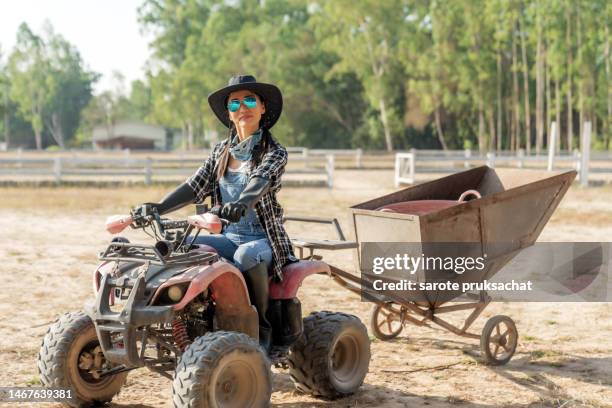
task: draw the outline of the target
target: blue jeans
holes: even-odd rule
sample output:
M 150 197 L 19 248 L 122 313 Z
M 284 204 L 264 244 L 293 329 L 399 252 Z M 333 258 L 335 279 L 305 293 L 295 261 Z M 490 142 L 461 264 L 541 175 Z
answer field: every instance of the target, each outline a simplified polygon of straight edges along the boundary
M 247 236 L 235 235 L 229 233 L 225 235 L 221 234 L 200 235 L 194 242 L 192 237 L 188 238 L 188 242 L 195 244 L 204 244 L 215 248 L 220 256 L 233 263 L 236 267 L 242 271 L 248 270 L 261 262 L 265 262 L 269 272 L 272 261 L 272 251 L 269 242 L 267 238 L 251 239 Z M 228 238 L 230 235 L 232 239 Z

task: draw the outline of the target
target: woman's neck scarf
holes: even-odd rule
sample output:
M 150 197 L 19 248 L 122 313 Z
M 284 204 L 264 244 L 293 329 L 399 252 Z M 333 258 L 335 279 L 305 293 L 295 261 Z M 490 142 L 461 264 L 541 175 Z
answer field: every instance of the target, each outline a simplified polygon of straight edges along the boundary
M 239 137 L 237 133 L 233 139 L 231 144 L 230 151 L 231 155 L 237 160 L 244 161 L 249 161 L 251 160 L 254 147 L 260 142 L 263 134 L 261 127 L 254 133 L 249 137 L 241 142 L 239 142 Z

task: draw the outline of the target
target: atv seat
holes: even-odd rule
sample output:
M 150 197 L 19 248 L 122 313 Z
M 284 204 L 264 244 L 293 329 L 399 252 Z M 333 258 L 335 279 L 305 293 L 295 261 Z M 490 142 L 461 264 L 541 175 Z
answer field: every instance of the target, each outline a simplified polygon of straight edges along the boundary
M 290 299 L 296 297 L 297 292 L 303 280 L 308 276 L 313 274 L 322 273 L 331 274 L 330 269 L 327 263 L 317 260 L 301 260 L 301 261 L 288 264 L 282 269 L 283 275 L 283 282 L 270 282 L 269 295 L 270 299 Z
M 317 260 L 301 260 L 298 262 L 294 262 L 287 265 L 282 269 L 283 275 L 283 282 L 277 282 L 271 281 L 269 287 L 269 295 L 270 299 L 290 299 L 296 297 L 297 292 L 303 280 L 308 276 L 313 274 L 322 273 L 330 274 L 330 269 L 327 263 Z M 197 244 L 198 248 L 197 251 L 210 252 L 217 253 L 217 250 L 211 246 L 203 244 Z

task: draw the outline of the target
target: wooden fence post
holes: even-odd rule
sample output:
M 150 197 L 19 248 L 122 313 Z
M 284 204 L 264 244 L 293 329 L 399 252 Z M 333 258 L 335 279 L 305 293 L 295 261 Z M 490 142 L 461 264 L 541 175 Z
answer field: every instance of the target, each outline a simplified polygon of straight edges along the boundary
M 519 168 L 523 168 L 524 166 L 525 151 L 523 148 L 519 148 L 517 154 L 517 167 Z
M 394 186 L 397 188 L 400 184 L 399 180 L 401 172 L 401 161 L 399 156 L 396 152 L 395 156 L 394 173 Z
M 551 126 L 548 143 L 548 163 L 547 170 L 552 172 L 554 165 L 554 160 L 556 152 L 557 134 L 557 124 L 554 120 L 551 124 Z
M 356 166 L 357 168 L 361 168 L 362 166 L 362 156 L 363 152 L 361 148 L 358 148 L 356 152 Z
M 129 167 L 130 163 L 130 150 L 129 148 L 125 148 L 124 150 L 123 148 L 124 163 L 124 167 Z
M 415 177 L 416 157 L 416 149 L 412 148 L 410 150 L 411 156 L 409 160 L 409 172 L 410 176 L 411 184 L 414 183 Z
M 590 157 L 591 139 L 591 122 L 584 122 L 584 128 L 582 133 L 581 142 L 581 149 L 580 172 L 580 183 L 582 187 L 587 187 L 588 185 L 589 161 Z
M 327 173 L 327 184 L 329 188 L 333 188 L 333 184 L 334 164 L 335 166 L 334 159 L 335 159 L 333 154 L 328 154 L 326 155 L 327 161 L 326 167 Z
M 59 184 L 61 183 L 62 174 L 62 167 L 61 156 L 58 156 L 54 158 L 54 162 L 53 171 L 55 177 L 55 181 L 58 185 Z
M 491 168 L 495 168 L 495 153 L 493 152 L 488 152 L 486 155 L 486 165 L 490 167 Z
M 465 159 L 464 164 L 464 168 L 470 168 L 470 163 L 469 161 L 471 157 L 471 149 L 466 148 L 465 150 L 464 148 L 464 155 Z
M 573 153 L 574 167 L 577 172 L 580 173 L 580 153 L 579 149 L 575 148 L 573 149 Z
M 152 182 L 152 160 L 151 156 L 146 158 L 145 177 L 145 185 L 149 186 Z

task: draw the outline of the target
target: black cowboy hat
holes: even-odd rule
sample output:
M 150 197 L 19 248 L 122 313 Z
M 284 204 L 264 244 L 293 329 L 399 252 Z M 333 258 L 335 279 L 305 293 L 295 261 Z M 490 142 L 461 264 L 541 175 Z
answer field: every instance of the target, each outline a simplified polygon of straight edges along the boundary
M 250 75 L 237 75 L 230 78 L 227 86 L 209 94 L 208 101 L 211 108 L 220 121 L 229 129 L 230 122 L 227 104 L 227 100 L 230 93 L 239 90 L 251 90 L 261 98 L 265 105 L 265 111 L 261 119 L 261 126 L 269 129 L 274 125 L 281 115 L 283 102 L 280 89 L 274 85 L 265 83 L 258 82 L 254 76 Z

